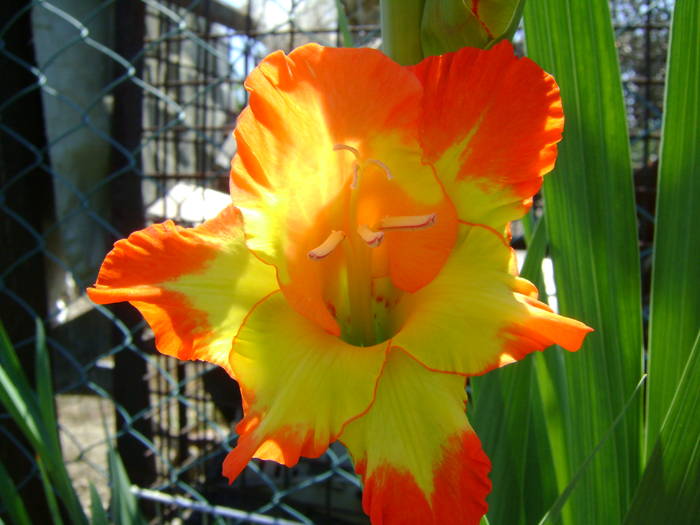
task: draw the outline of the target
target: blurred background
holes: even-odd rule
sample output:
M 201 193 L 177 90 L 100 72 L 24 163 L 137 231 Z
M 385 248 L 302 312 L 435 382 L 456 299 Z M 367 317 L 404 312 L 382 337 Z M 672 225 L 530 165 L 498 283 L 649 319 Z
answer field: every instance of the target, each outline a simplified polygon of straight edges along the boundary
M 289 50 L 311 41 L 333 46 L 343 44 L 346 23 L 355 46 L 379 46 L 379 0 L 5 0 L 0 7 L 0 205 L 0 317 L 28 370 L 32 367 L 36 317 L 44 323 L 52 362 L 62 445 L 69 470 L 84 502 L 89 502 L 88 483 L 93 482 L 105 503 L 108 499 L 106 448 L 110 441 L 117 447 L 144 511 L 153 523 L 368 523 L 361 509 L 361 490 L 345 450 L 336 443 L 324 456 L 290 469 L 255 460 L 230 488 L 220 474 L 222 460 L 235 442 L 234 423 L 242 417 L 238 388 L 224 372 L 202 363 L 182 363 L 155 352 L 152 334 L 131 306 L 97 307 L 86 298 L 83 290 L 94 282 L 101 261 L 114 241 L 151 223 L 169 219 L 189 227 L 213 216 L 228 203 L 228 166 L 236 147 L 231 135 L 238 113 L 246 105 L 245 77 L 261 58 L 275 49 Z M 655 186 L 669 25 L 674 0 L 611 0 L 632 148 L 645 293 L 654 220 Z M 31 501 L 39 482 L 33 455 L 9 425 L 7 415 L 0 415 L 0 453 L 25 499 Z M 516 44 L 523 50 L 522 35 L 516 35 Z

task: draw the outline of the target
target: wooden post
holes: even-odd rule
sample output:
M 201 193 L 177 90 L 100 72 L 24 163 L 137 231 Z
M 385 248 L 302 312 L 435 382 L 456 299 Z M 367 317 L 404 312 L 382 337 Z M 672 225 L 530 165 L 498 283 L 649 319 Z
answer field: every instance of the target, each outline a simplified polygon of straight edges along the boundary
M 141 88 L 130 79 L 124 78 L 114 91 L 114 108 L 112 124 L 112 138 L 120 147 L 113 146 L 111 160 L 111 173 L 120 173 L 110 185 L 112 225 L 124 235 L 144 227 L 144 210 L 141 186 L 141 158 L 138 150 L 142 140 L 143 106 L 143 94 Z M 113 397 L 116 404 L 130 416 L 149 408 L 150 389 L 146 377 L 148 366 L 140 354 L 127 349 L 116 354 L 113 378 Z M 118 409 L 116 413 L 118 432 L 126 431 L 117 438 L 117 448 L 132 483 L 146 488 L 155 481 L 155 464 L 154 457 L 139 438 L 128 430 L 133 429 L 151 442 L 153 435 L 150 419 L 143 418 L 130 423 Z M 144 44 L 145 22 L 145 7 L 142 1 L 128 0 L 117 0 L 115 7 L 115 51 L 133 64 L 135 77 L 142 77 L 143 59 L 138 56 Z M 142 318 L 130 304 L 120 303 L 113 307 L 114 314 L 128 327 L 132 328 L 142 323 Z M 142 329 L 132 330 L 133 345 L 142 350 Z M 115 344 L 123 343 L 124 335 L 115 327 L 114 334 Z M 120 79 L 128 73 L 118 65 L 115 76 Z

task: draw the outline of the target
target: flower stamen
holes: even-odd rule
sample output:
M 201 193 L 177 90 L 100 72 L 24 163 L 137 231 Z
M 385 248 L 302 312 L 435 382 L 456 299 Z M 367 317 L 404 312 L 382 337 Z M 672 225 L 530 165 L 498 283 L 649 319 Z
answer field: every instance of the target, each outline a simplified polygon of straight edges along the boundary
M 355 148 L 351 146 L 344 144 L 336 144 L 332 147 L 334 151 L 339 151 L 344 150 L 352 152 L 356 159 L 359 158 L 359 151 Z
M 365 162 L 368 164 L 373 164 L 377 166 L 385 172 L 387 179 L 388 180 L 392 180 L 393 178 L 392 174 L 389 168 L 386 164 L 381 161 L 377 159 L 369 159 Z
M 375 231 L 369 228 L 367 225 L 362 224 L 358 226 L 357 231 L 358 234 L 369 247 L 374 248 L 380 246 L 383 240 L 384 236 L 384 232 L 380 231 Z
M 333 230 L 325 240 L 319 246 L 308 252 L 308 257 L 313 260 L 319 260 L 324 258 L 334 251 L 336 248 L 343 240 L 346 236 L 344 232 Z
M 391 230 L 408 231 L 425 229 L 434 225 L 436 221 L 437 215 L 435 212 L 427 215 L 413 216 L 406 216 L 386 217 L 379 222 L 379 230 Z
M 353 190 L 357 189 L 359 183 L 359 179 L 360 165 L 355 162 L 353 165 L 353 178 L 350 187 Z

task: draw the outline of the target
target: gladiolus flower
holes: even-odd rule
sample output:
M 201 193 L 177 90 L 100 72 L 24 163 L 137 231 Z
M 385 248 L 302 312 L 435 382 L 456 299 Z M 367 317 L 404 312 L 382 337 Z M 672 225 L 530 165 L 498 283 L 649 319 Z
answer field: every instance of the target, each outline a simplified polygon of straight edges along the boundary
M 576 351 L 590 329 L 580 322 L 558 315 L 538 300 L 536 287 L 518 276 L 508 238 L 508 223 L 524 215 L 545 174 L 552 169 L 563 124 L 562 106 L 555 81 L 530 60 L 516 57 L 509 42 L 487 51 L 468 48 L 403 68 L 376 50 L 326 48 L 312 44 L 267 56 L 245 81 L 251 102 L 239 117 L 235 133 L 238 148 L 231 169 L 232 205 L 212 220 L 188 230 L 169 221 L 146 228 L 118 242 L 106 258 L 89 297 L 100 304 L 128 301 L 139 309 L 155 333 L 157 350 L 180 359 L 200 359 L 220 365 L 240 384 L 245 416 L 237 426 L 238 442 L 224 462 L 223 473 L 232 481 L 253 457 L 294 465 L 301 456 L 318 457 L 337 438 L 347 446 L 364 481 L 363 507 L 374 523 L 476 524 L 486 511 L 490 464 L 465 415 L 465 381 L 555 343 Z

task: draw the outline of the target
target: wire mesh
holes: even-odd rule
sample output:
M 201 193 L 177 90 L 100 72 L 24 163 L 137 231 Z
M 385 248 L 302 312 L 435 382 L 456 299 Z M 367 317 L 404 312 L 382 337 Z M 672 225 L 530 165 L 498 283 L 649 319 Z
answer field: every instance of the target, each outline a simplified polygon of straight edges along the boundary
M 291 470 L 267 462 L 253 461 L 231 488 L 220 475 L 221 461 L 235 441 L 234 422 L 241 418 L 240 395 L 235 384 L 219 369 L 200 363 L 180 363 L 154 352 L 152 332 L 127 308 L 103 308 L 89 303 L 84 294 L 111 243 L 143 225 L 168 219 L 190 226 L 212 216 L 227 203 L 228 165 L 236 147 L 231 135 L 237 114 L 247 102 L 242 80 L 264 55 L 277 48 L 288 50 L 309 41 L 338 46 L 341 41 L 335 0 L 143 0 L 135 3 L 110 0 L 38 0 L 6 4 L 0 24 L 0 55 L 9 79 L 0 104 L 0 220 L 3 251 L 0 278 L 1 316 L 20 352 L 30 353 L 34 316 L 42 319 L 49 330 L 62 438 L 70 472 L 86 502 L 89 482 L 94 482 L 106 503 L 108 496 L 105 453 L 108 442 L 116 443 L 153 523 L 271 523 L 274 518 L 297 523 L 367 523 L 361 509 L 360 487 L 345 450 L 336 443 L 321 459 L 304 461 Z M 611 0 L 611 9 L 616 27 L 637 186 L 643 265 L 647 266 L 653 228 L 653 208 L 667 41 L 672 0 Z M 378 0 L 342 1 L 356 45 L 378 45 Z M 17 466 L 19 485 L 28 486 L 37 473 L 31 455 L 3 424 L 2 431 L 23 463 Z

